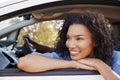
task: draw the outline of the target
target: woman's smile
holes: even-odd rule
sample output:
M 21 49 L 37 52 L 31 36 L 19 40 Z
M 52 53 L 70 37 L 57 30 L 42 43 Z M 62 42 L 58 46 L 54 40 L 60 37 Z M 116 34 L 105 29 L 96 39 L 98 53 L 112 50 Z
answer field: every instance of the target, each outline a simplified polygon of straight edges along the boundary
M 69 51 L 71 56 L 78 56 L 76 55 L 81 54 L 77 51 Z

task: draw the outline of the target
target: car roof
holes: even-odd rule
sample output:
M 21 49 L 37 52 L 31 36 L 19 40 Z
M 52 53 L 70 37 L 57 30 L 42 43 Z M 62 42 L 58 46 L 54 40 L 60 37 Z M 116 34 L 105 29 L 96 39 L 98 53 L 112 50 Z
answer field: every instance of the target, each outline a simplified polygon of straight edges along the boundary
M 39 10 L 39 13 L 51 14 L 61 12 L 71 11 L 70 10 L 74 11 L 78 9 L 82 10 L 85 9 L 91 8 L 95 9 L 93 8 L 100 10 L 105 13 L 106 16 L 116 18 L 114 19 L 119 19 L 120 15 L 119 16 L 120 12 L 120 1 L 118 0 L 13 0 L 12 2 L 10 1 L 4 3 L 0 3 L 0 21 L 11 17 L 16 16 L 20 14 L 23 15 L 29 13 L 31 11 L 33 11 L 34 14 L 34 11 Z M 107 11 L 104 10 L 108 9 L 107 10 Z M 112 14 L 107 14 L 110 13 Z M 58 15 L 57 13 L 56 15 Z
M 33 6 L 44 4 L 54 2 L 59 0 L 11 0 L 6 2 L 0 3 L 0 9 L 1 13 L 0 11 L 0 16 L 2 16 L 2 15 L 10 13 L 16 11 L 27 8 Z

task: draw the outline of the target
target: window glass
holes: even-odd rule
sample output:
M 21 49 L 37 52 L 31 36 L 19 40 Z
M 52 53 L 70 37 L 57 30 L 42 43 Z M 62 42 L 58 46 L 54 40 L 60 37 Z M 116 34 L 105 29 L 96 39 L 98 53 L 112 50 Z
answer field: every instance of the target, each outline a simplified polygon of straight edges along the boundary
M 0 30 L 1 30 L 12 25 L 22 21 L 24 20 L 23 17 L 14 17 L 16 18 L 11 18 L 0 22 Z
M 57 36 L 58 36 L 58 32 L 63 23 L 63 20 L 54 20 L 50 21 L 45 21 L 38 23 L 28 26 L 25 27 L 21 29 L 19 34 L 18 39 L 19 44 L 23 44 L 25 42 L 23 40 L 23 36 L 27 34 L 35 41 L 42 44 L 49 45 L 51 46 L 55 44 Z

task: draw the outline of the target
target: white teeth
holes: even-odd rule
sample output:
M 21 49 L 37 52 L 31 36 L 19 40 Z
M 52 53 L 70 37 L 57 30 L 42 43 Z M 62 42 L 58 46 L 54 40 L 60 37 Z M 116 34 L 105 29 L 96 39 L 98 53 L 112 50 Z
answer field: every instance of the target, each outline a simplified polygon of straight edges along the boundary
M 71 54 L 77 54 L 79 52 L 74 51 L 70 51 Z

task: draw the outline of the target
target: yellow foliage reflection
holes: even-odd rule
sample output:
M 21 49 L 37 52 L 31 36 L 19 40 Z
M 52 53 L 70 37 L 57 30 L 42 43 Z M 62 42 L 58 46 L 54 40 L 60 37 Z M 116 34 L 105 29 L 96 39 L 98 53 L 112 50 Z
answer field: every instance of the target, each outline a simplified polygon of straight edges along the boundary
M 58 35 L 58 32 L 60 28 L 63 23 L 63 20 L 54 20 L 50 21 L 45 21 L 38 23 L 25 27 L 21 29 L 18 37 L 19 42 L 18 40 L 19 44 L 23 44 L 24 43 L 23 39 L 23 35 L 24 35 L 28 34 L 32 39 L 42 44 L 50 45 L 54 45 L 55 42 L 56 44 L 56 39 Z

